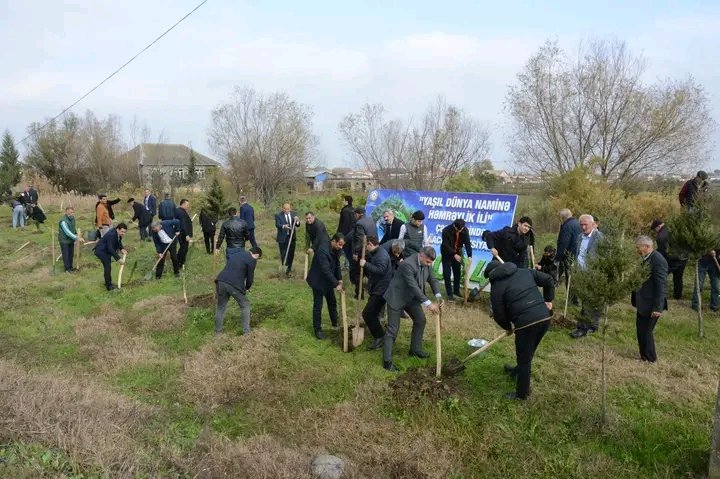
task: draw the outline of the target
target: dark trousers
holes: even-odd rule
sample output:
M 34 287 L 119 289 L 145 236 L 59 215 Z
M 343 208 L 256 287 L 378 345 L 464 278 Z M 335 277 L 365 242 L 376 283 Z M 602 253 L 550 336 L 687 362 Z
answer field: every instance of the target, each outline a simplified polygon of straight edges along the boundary
M 653 331 L 657 323 L 657 318 L 652 318 L 648 315 L 642 315 L 638 312 L 636 315 L 636 329 L 639 348 L 641 359 L 645 361 L 654 362 L 657 360 Z
M 216 289 L 217 302 L 215 320 L 215 334 L 220 333 L 223 329 L 224 317 L 229 298 L 233 297 L 241 308 L 243 333 L 246 334 L 250 333 L 250 304 L 246 294 L 242 292 L 234 286 L 222 281 L 217 281 Z
M 151 228 L 154 217 L 155 216 L 150 216 L 150 219 L 148 223 L 145 227 L 145 238 L 151 238 L 152 233 Z
M 409 315 L 413 322 L 411 336 L 410 351 L 422 351 L 422 342 L 426 321 L 425 313 L 421 304 L 415 302 L 406 306 L 404 309 Z M 396 338 L 399 331 L 400 321 L 403 309 L 396 309 L 388 304 L 388 326 L 386 332 L 383 348 L 383 358 L 385 362 L 391 362 L 393 349 Z
M 96 254 L 96 256 L 101 262 L 103 266 L 104 280 L 106 288 L 109 289 L 112 284 L 111 269 L 111 264 L 112 258 L 108 256 L 103 255 L 101 256 Z
M 291 271 L 294 258 L 295 248 L 296 243 L 293 239 L 293 241 L 286 241 L 282 243 L 278 243 L 280 252 L 280 260 L 281 264 L 285 261 L 285 257 L 287 253 L 287 259 L 285 263 L 286 273 Z
M 215 235 L 215 231 L 214 230 L 210 232 L 207 232 L 203 231 L 203 234 L 204 242 L 207 254 L 212 254 L 213 252 L 214 239 Z
M 587 310 L 583 304 L 580 314 L 580 317 L 577 323 L 577 329 L 582 330 L 598 330 L 600 321 L 600 311 L 593 310 L 589 308 Z
M 312 287 L 313 295 L 313 327 L 314 331 L 319 331 L 322 329 L 321 324 L 322 308 L 324 299 L 327 303 L 331 324 L 336 327 L 338 323 L 338 318 L 337 303 L 335 295 L 335 290 L 331 289 L 326 292 Z
M 255 236 L 255 228 L 253 228 L 248 230 L 248 239 L 252 247 L 257 248 L 258 246 Z
M 688 260 L 673 259 L 673 260 L 668 261 L 669 266 L 668 273 L 673 275 L 673 295 L 674 299 L 681 299 L 683 291 L 683 279 L 684 271 Z
M 189 244 L 185 235 L 181 234 L 178 239 L 179 245 L 177 256 L 178 267 L 181 268 L 183 267 L 186 261 L 188 252 Z
M 352 260 L 352 247 L 351 240 L 349 236 L 349 232 L 348 235 L 344 235 L 345 237 L 345 244 L 343 247 L 343 252 L 349 265 Z
M 64 271 L 72 271 L 73 267 L 74 249 L 74 243 L 60 243 L 60 247 L 64 266 Z
M 539 344 L 549 327 L 550 321 L 548 320 L 515 331 L 515 340 L 517 367 L 516 388 L 516 395 L 520 398 L 526 398 L 530 391 L 531 367 L 532 360 Z
M 354 286 L 355 290 L 354 297 L 357 299 L 359 295 L 360 267 L 359 262 L 352 260 L 351 256 L 349 267 L 349 277 L 350 281 Z
M 173 241 L 167 251 L 165 255 L 160 260 L 156 269 L 156 278 L 161 278 L 163 273 L 165 264 L 165 259 L 169 253 L 171 259 L 173 268 L 174 274 L 179 275 L 179 265 L 176 247 L 176 243 L 177 242 Z
M 460 296 L 461 267 L 461 263 L 455 261 L 454 257 L 442 256 L 442 262 L 443 276 L 445 285 L 446 293 L 449 299 L 454 296 Z M 452 286 L 451 283 L 451 274 L 452 276 Z
M 380 316 L 384 308 L 386 302 L 382 295 L 377 295 L 373 294 L 370 295 L 367 303 L 362 312 L 362 316 L 372 335 L 376 339 L 383 337 L 386 334 L 380 322 Z

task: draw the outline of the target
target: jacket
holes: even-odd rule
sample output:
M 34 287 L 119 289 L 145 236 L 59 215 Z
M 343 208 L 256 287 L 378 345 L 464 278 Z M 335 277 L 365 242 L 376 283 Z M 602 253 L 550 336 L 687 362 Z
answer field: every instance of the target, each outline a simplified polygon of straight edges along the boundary
M 99 230 L 104 226 L 108 226 L 112 224 L 112 220 L 110 217 L 107 207 L 103 203 L 99 202 L 96 205 L 96 225 Z
M 286 215 L 282 212 L 275 215 L 275 223 L 277 231 L 276 240 L 278 243 L 282 244 L 287 242 L 289 238 L 291 233 L 291 229 L 286 229 L 282 227 L 288 224 L 286 220 Z M 294 243 L 297 238 L 297 229 L 299 226 L 296 214 L 292 211 L 289 213 L 290 217 L 290 224 L 292 224 L 295 229 L 292 235 L 292 242 Z
M 322 291 L 325 294 L 332 291 L 338 284 L 341 279 L 341 273 L 339 259 L 339 251 L 333 251 L 329 241 L 319 243 L 312 260 L 308 273 L 306 281 L 311 288 Z
M 456 237 L 457 231 L 453 223 L 451 223 L 442 230 L 441 255 L 445 257 L 452 257 L 456 254 L 462 255 L 462 252 L 456 249 Z M 464 246 L 468 258 L 472 258 L 472 245 L 470 239 L 469 231 L 467 227 L 463 227 L 459 232 L 460 250 Z
M 362 248 L 362 240 L 368 236 L 372 236 L 377 237 L 377 228 L 375 223 L 370 216 L 365 215 L 356 221 L 353 229 L 352 246 L 353 254 L 360 256 Z
M 160 220 L 169 220 L 175 218 L 176 205 L 171 199 L 167 198 L 160 202 L 159 209 L 159 213 L 158 215 Z
M 383 223 L 383 236 L 379 244 L 383 244 L 394 239 L 398 239 L 401 227 L 406 223 L 396 217 L 395 216 L 392 223 L 388 225 L 387 223 Z
M 111 228 L 98 242 L 95 247 L 94 252 L 97 257 L 103 259 L 108 259 L 111 257 L 116 260 L 120 259 L 119 251 L 123 249 L 122 240 L 115 228 Z
M 368 258 L 364 266 L 364 272 L 368 279 L 368 293 L 371 295 L 376 295 L 380 296 L 384 295 L 392 280 L 395 270 L 392 265 L 390 256 L 384 248 L 378 247 L 373 252 L 368 255 Z
M 404 254 L 402 251 L 399 256 L 394 256 L 392 253 L 392 240 L 381 245 L 380 246 L 381 249 L 385 250 L 390 258 L 391 264 L 393 271 L 396 271 L 400 264 L 404 258 Z
M 177 219 L 170 220 L 161 220 L 161 228 L 167 235 L 173 241 L 177 242 L 176 233 L 181 231 L 180 221 Z M 153 231 L 151 236 L 157 253 L 160 254 L 164 253 L 168 245 L 168 244 L 162 242 L 159 233 Z
M 483 236 L 487 244 L 488 249 L 494 248 L 498 251 L 498 255 L 506 262 L 514 263 L 519 268 L 528 268 L 528 246 L 534 245 L 534 237 L 530 232 L 526 235 L 521 235 L 518 231 L 516 226 L 512 227 L 508 226 L 493 232 L 485 232 Z
M 345 236 L 348 236 L 353 230 L 356 220 L 354 212 L 354 208 L 350 205 L 346 205 L 341 209 L 337 232 L 341 233 Z M 349 239 L 347 237 L 346 241 Z
M 254 281 L 254 274 L 257 262 L 248 251 L 240 251 L 229 258 L 224 268 L 215 280 L 217 282 L 224 282 L 238 289 L 242 294 L 246 294 L 251 287 Z
M 506 262 L 493 269 L 489 275 L 491 286 L 491 301 L 494 321 L 505 330 L 519 329 L 550 318 L 550 313 L 544 302 L 553 302 L 555 290 L 555 283 L 551 276 L 534 269 L 518 268 L 515 263 Z M 538 290 L 539 286 L 543 288 L 543 295 Z
M 245 221 L 249 230 L 255 229 L 255 225 L 254 210 L 252 206 L 247 203 L 245 203 L 240 206 L 239 211 L 239 217 Z
M 556 253 L 556 261 L 565 261 L 565 262 L 576 259 L 578 254 L 578 244 L 576 240 L 581 233 L 580 225 L 577 219 L 572 217 L 565 220 L 561 226 L 558 235 Z
M 120 201 L 119 197 L 114 200 L 108 200 L 105 205 L 109 216 L 111 220 L 115 220 L 115 215 L 113 210 L 111 206 L 120 202 Z M 97 210 L 99 205 L 101 204 L 101 201 L 97 201 L 95 206 L 96 210 L 95 222 L 97 225 L 98 221 Z
M 139 227 L 147 226 L 151 221 L 151 217 L 149 213 L 145 208 L 144 205 L 136 201 L 132 205 L 134 215 L 131 220 L 136 221 L 137 219 Z
M 175 213 L 175 218 L 180 220 L 180 226 L 181 236 L 186 237 L 193 237 L 193 227 L 192 220 L 187 211 L 183 208 L 177 207 Z
M 586 258 L 592 259 L 596 256 L 597 252 L 597 243 L 605 238 L 604 237 L 603 233 L 596 229 L 591 233 L 587 247 L 587 250 L 585 254 Z M 579 258 L 583 237 L 584 235 L 581 233 L 577 238 L 576 242 L 578 250 L 578 256 Z
M 414 302 L 422 304 L 429 300 L 425 293 L 425 283 L 429 283 L 433 292 L 437 298 L 440 293 L 439 284 L 432 271 L 432 267 L 423 267 L 421 273 L 418 254 L 414 254 L 401 262 L 387 290 L 383 296 L 389 306 L 395 309 L 403 309 Z
M 237 216 L 234 216 L 222 223 L 216 245 L 216 249 L 220 249 L 222 245 L 223 239 L 226 239 L 227 248 L 244 248 L 248 235 L 248 230 L 246 222 Z
M 70 244 L 74 243 L 77 239 L 77 232 L 76 228 L 75 217 L 64 215 L 61 219 L 59 223 L 59 228 L 58 239 L 60 244 Z
M 631 304 L 637 308 L 638 315 L 649 316 L 653 312 L 661 312 L 667 309 L 667 301 L 666 296 L 668 268 L 667 262 L 659 252 L 653 251 L 644 261 L 648 263 L 650 267 L 650 277 L 631 295 Z
M 402 238 L 405 242 L 406 247 L 405 250 L 405 257 L 419 252 L 427 240 L 427 229 L 425 224 L 419 227 L 408 221 L 401 229 Z
M 315 221 L 311 224 L 306 223 L 306 248 L 311 248 L 316 251 L 318 242 L 328 242 L 329 238 L 328 233 L 326 227 L 323 222 L 316 218 L 315 217 Z
M 157 198 L 151 194 L 143 198 L 143 204 L 147 212 L 153 217 L 157 214 Z
M 213 234 L 216 230 L 216 221 L 218 220 L 208 213 L 205 209 L 201 209 L 199 219 L 202 231 L 205 233 Z

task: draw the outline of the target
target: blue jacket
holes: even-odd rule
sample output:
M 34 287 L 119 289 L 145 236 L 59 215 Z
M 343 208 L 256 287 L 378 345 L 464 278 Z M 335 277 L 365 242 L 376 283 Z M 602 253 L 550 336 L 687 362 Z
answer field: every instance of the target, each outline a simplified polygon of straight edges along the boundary
M 170 220 L 165 220 L 161 221 L 161 228 L 170 238 L 174 240 L 176 233 L 181 231 L 180 224 L 180 220 L 176 219 L 172 219 Z M 157 253 L 160 254 L 164 252 L 168 245 L 161 241 L 159 233 L 153 231 L 152 237 Z
M 216 282 L 220 281 L 229 284 L 237 289 L 245 295 L 251 287 L 254 280 L 254 273 L 257 261 L 253 258 L 249 252 L 242 250 L 229 257 L 225 267 L 216 278 Z
M 102 237 L 94 248 L 94 252 L 97 257 L 103 259 L 108 259 L 112 257 L 116 260 L 120 259 L 119 251 L 123 249 L 122 239 L 118 234 L 116 229 L 112 228 Z
M 174 202 L 170 199 L 165 199 L 160 202 L 159 209 L 159 216 L 158 214 L 160 220 L 169 220 L 175 218 L 175 214 L 176 206 Z
M 581 233 L 580 225 L 577 219 L 572 217 L 564 221 L 561 227 L 558 235 L 557 244 L 556 257 L 558 261 L 573 260 L 573 261 L 577 258 L 579 246 L 576 240 Z
M 143 204 L 146 209 L 150 214 L 151 216 L 155 216 L 157 212 L 157 200 L 155 196 L 151 194 L 143 199 Z
M 244 220 L 247 224 L 248 229 L 251 230 L 255 228 L 254 217 L 254 210 L 252 206 L 248 203 L 244 203 L 244 204 L 240 206 L 239 213 L 239 217 Z
M 287 224 L 285 213 L 281 212 L 275 215 L 275 223 L 277 231 L 276 240 L 279 244 L 285 243 L 288 241 L 291 231 L 290 229 L 284 229 L 283 226 Z M 297 237 L 297 229 L 299 226 L 297 223 L 297 216 L 294 212 L 290 212 L 291 224 L 293 224 L 296 230 L 293 234 L 292 238 L 292 242 L 295 242 Z

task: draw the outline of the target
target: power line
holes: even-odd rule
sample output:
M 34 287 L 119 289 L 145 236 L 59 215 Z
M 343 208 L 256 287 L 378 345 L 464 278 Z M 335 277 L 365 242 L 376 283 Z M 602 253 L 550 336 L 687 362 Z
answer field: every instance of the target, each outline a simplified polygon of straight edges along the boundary
M 113 72 L 74 102 L 69 106 L 63 110 L 57 115 L 42 125 L 39 129 L 23 138 L 19 143 L 23 143 L 34 134 L 42 130 L 57 119 L 66 113 L 122 70 L 133 61 L 181 23 L 208 1 L 209 0 L 204 0 L 194 8 L 140 51 Z

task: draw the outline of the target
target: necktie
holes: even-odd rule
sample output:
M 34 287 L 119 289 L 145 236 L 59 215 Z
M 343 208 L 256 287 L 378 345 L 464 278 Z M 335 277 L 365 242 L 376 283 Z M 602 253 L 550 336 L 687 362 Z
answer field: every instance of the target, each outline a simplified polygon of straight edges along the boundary
M 286 221 L 289 226 L 291 222 L 290 219 L 290 215 L 288 214 L 286 214 Z M 290 234 L 290 230 L 289 229 L 287 233 L 288 235 Z

